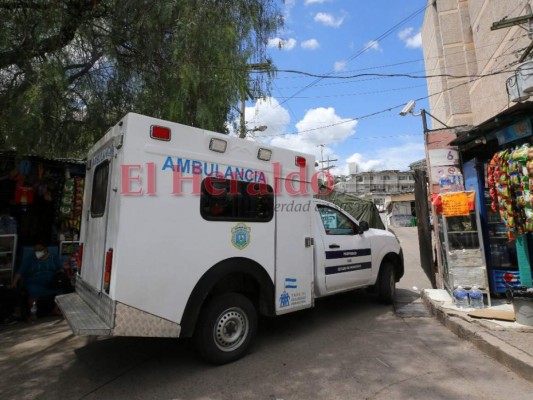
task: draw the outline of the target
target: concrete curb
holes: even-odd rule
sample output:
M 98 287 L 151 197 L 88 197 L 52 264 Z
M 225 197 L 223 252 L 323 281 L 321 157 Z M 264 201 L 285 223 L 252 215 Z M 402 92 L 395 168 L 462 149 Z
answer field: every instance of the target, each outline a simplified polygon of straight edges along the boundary
M 428 309 L 430 313 L 434 317 L 459 337 L 467 340 L 474 344 L 478 349 L 507 367 L 525 379 L 533 382 L 533 356 L 513 346 L 491 334 L 489 329 L 483 326 L 478 324 L 473 320 L 469 320 L 463 316 L 457 314 L 452 310 L 446 310 L 442 308 L 438 302 L 433 300 L 422 290 L 421 296 L 422 300 Z

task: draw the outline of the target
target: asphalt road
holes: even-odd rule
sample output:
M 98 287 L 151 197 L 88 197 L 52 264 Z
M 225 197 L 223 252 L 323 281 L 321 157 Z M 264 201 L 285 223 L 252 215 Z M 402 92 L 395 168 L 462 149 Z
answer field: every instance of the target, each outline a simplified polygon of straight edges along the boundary
M 55 318 L 41 319 L 33 325 L 23 323 L 13 326 L 0 328 L 0 399 L 239 399 L 388 399 L 493 399 L 520 400 L 533 398 L 533 383 L 525 381 L 450 332 L 434 319 L 427 317 L 399 317 L 392 306 L 379 305 L 372 294 L 362 290 L 316 301 L 316 308 L 269 320 L 261 320 L 258 338 L 249 355 L 233 364 L 217 367 L 204 364 L 196 355 L 191 344 L 185 340 L 143 338 L 86 338 L 73 336 L 63 320 Z M 416 292 L 412 287 L 413 282 L 423 286 L 423 275 L 410 248 L 419 249 L 411 243 L 404 246 L 409 263 L 406 279 L 399 287 L 400 307 L 416 299 Z M 413 231 L 399 234 L 400 240 L 413 240 L 415 228 L 405 228 Z

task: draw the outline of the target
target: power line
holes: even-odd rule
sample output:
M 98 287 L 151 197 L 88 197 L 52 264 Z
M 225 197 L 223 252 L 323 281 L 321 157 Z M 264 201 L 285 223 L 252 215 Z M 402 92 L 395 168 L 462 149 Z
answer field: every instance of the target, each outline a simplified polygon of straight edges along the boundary
M 261 137 L 277 137 L 289 135 L 293 135 L 315 131 L 341 125 L 346 123 L 358 121 L 372 117 L 404 107 L 406 103 L 403 103 L 398 105 L 392 106 L 385 109 L 357 117 L 348 119 L 335 123 L 323 126 L 300 131 L 286 133 L 273 135 L 261 135 Z M 511 72 L 508 70 L 501 70 L 495 72 L 480 76 L 476 76 L 472 80 L 458 84 L 450 88 L 448 88 L 436 93 L 415 99 L 416 102 L 428 99 L 429 98 L 440 95 L 446 92 L 453 90 L 457 88 L 471 83 L 482 78 L 499 74 Z M 504 68 L 509 68 L 509 65 Z
M 526 49 L 526 47 L 514 50 L 508 53 L 503 53 L 496 58 L 496 59 L 515 54 L 520 52 Z M 316 87 L 321 87 L 339 85 L 346 85 L 346 80 L 341 82 L 335 82 L 325 83 L 320 85 L 316 85 Z M 364 82 L 366 81 L 384 79 L 387 77 L 371 77 L 373 78 L 357 79 L 351 82 L 355 83 Z M 453 68 L 457 67 L 471 64 L 473 62 L 464 62 L 459 64 L 447 65 L 447 68 Z M 347 72 L 352 72 L 368 70 L 375 69 L 379 69 L 384 66 L 376 66 L 378 67 L 373 67 L 356 70 L 346 71 Z M 425 70 L 419 70 L 415 71 L 406 72 L 409 74 L 414 74 L 418 73 L 425 72 Z M 490 58 L 475 60 L 478 61 L 489 61 L 495 58 L 491 56 Z M 291 89 L 301 88 L 301 86 L 284 87 L 283 89 Z M 403 62 L 405 63 L 391 64 L 388 66 L 394 66 L 394 65 L 410 63 L 411 62 Z M 497 65 L 498 67 L 503 60 Z M 460 53 L 464 53 L 462 50 Z M 421 59 L 416 61 L 422 61 Z
M 299 99 L 323 98 L 349 97 L 358 96 L 371 95 L 392 92 L 406 90 L 423 87 L 426 87 L 426 85 L 415 85 L 413 86 L 404 87 L 398 88 L 385 89 L 383 90 L 366 92 L 356 93 L 341 94 L 331 95 L 309 96 L 302 96 L 294 97 L 292 98 Z M 276 96 L 276 99 L 282 99 L 286 97 L 280 96 Z
M 359 51 L 348 58 L 348 62 L 352 61 L 367 51 L 372 47 L 373 43 L 378 42 L 388 36 L 398 28 L 407 22 L 426 10 L 430 6 L 430 2 L 427 5 L 417 10 L 413 13 L 407 17 L 402 20 L 377 38 L 369 42 L 369 44 Z M 323 79 L 327 78 L 327 75 L 316 75 L 316 79 L 295 93 L 290 97 L 279 104 L 279 106 L 283 105 L 293 97 L 298 95 L 309 88 L 315 85 Z M 332 75 L 333 71 L 328 74 Z

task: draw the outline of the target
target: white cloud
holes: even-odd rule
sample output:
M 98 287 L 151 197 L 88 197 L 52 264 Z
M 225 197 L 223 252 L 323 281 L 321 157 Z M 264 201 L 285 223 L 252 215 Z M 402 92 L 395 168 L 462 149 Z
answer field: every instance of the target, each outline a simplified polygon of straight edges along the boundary
M 404 29 L 398 33 L 398 36 L 400 40 L 404 41 L 409 37 L 410 37 L 414 29 L 415 28 L 409 27 Z
M 288 39 L 284 39 L 277 37 L 275 38 L 269 39 L 267 45 L 270 48 L 277 48 L 281 50 L 289 51 L 293 49 L 296 45 L 297 41 L 293 38 Z
M 408 166 L 413 162 L 421 159 L 425 157 L 424 145 L 422 141 L 418 142 L 408 141 L 393 147 L 383 147 L 373 152 L 365 154 L 357 153 L 353 154 L 345 160 L 345 167 L 340 169 L 343 174 L 348 174 L 348 163 L 356 163 L 358 167 L 359 172 L 374 170 L 400 170 L 404 171 L 409 169 Z
M 343 16 L 336 18 L 332 15 L 332 14 L 319 12 L 315 15 L 314 20 L 323 24 L 323 25 L 332 27 L 337 28 L 341 26 L 343 22 L 345 17 Z
M 245 111 L 246 123 L 247 128 L 252 130 L 255 128 L 262 126 L 267 126 L 266 130 L 262 132 L 257 131 L 252 133 L 252 136 L 259 139 L 264 135 L 264 139 L 270 140 L 273 136 L 285 134 L 290 121 L 290 117 L 288 111 L 280 105 L 276 98 L 269 97 L 265 99 L 259 99 L 253 107 L 246 107 Z
M 409 27 L 399 32 L 398 35 L 399 39 L 404 42 L 405 46 L 408 48 L 414 49 L 421 48 L 422 46 L 422 41 L 421 34 L 420 30 L 417 34 L 413 34 L 415 28 Z
M 319 42 L 315 39 L 310 39 L 301 43 L 301 47 L 308 50 L 315 50 L 319 48 L 320 46 Z
M 414 36 L 406 40 L 406 47 L 414 49 L 423 47 L 422 46 L 422 42 L 421 31 Z
M 333 107 L 312 109 L 307 112 L 303 119 L 296 123 L 297 133 L 273 138 L 271 142 L 272 145 L 299 151 L 312 154 L 319 160 L 321 156 L 335 158 L 334 152 L 332 148 L 327 146 L 323 148 L 317 146 L 321 144 L 337 143 L 346 139 L 354 134 L 357 121 L 343 118 L 337 115 Z
M 338 61 L 334 63 L 334 70 L 335 72 L 339 72 L 346 71 L 347 67 L 347 62 L 345 61 Z
M 291 21 L 291 14 L 292 10 L 296 3 L 296 0 L 284 0 L 283 17 L 285 21 L 286 22 Z
M 382 52 L 383 50 L 380 46 L 379 42 L 374 40 L 368 42 L 364 45 L 364 49 L 368 50 L 372 50 Z
M 253 132 L 247 137 L 258 142 L 311 154 L 315 156 L 317 161 L 324 157 L 324 159 L 339 159 L 335 164 L 342 162 L 335 153 L 334 146 L 354 135 L 357 121 L 338 116 L 334 108 L 317 108 L 307 111 L 303 119 L 296 123 L 296 133 L 286 134 L 290 123 L 290 114 L 275 98 L 267 98 L 263 100 L 258 100 L 253 107 L 247 107 L 245 111 L 246 119 L 246 125 L 249 130 L 265 125 L 267 129 L 262 132 Z M 331 171 L 339 172 L 338 167 Z M 319 144 L 327 144 L 321 148 Z
M 327 2 L 332 0 L 305 0 L 304 4 L 307 6 L 307 5 L 318 4 L 322 4 L 326 2 Z

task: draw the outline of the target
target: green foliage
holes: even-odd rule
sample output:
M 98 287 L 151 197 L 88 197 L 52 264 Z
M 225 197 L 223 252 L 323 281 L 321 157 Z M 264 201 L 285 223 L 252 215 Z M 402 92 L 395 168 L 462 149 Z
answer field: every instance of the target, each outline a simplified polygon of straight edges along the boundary
M 264 95 L 268 93 L 270 74 L 250 74 L 249 63 L 267 62 L 264 51 L 267 39 L 280 28 L 282 22 L 276 0 L 62 0 L 36 0 L 30 1 L 6 0 L 0 3 L 0 91 L 0 147 L 15 147 L 22 153 L 32 152 L 42 155 L 65 156 L 83 156 L 88 148 L 127 112 L 136 112 L 221 132 L 237 117 L 236 107 L 244 92 Z

